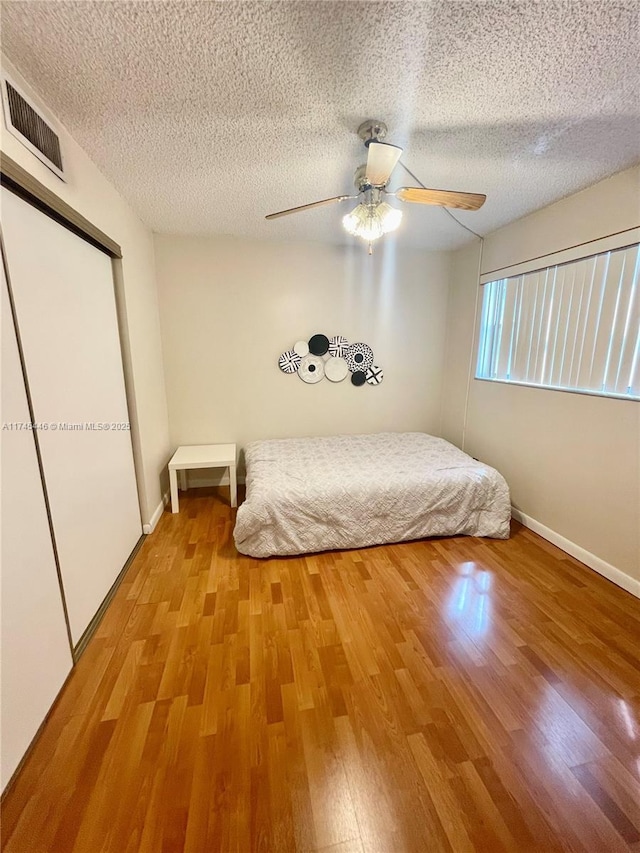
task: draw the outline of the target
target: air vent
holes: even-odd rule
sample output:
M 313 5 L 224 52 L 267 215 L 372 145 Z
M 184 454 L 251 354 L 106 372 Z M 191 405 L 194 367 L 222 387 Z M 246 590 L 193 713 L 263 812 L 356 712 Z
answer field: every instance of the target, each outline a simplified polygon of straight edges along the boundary
M 4 76 L 2 82 L 2 91 L 5 121 L 8 131 L 15 137 L 58 176 L 63 179 L 63 165 L 59 138 L 48 122 L 40 112 L 14 84 Z

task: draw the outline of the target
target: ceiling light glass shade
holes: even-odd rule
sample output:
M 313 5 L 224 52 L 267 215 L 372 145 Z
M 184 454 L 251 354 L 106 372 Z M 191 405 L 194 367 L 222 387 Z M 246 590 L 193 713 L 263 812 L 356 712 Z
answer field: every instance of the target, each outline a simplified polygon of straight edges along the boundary
M 385 202 L 381 202 L 377 208 L 377 214 L 382 218 L 383 224 L 383 229 L 384 233 L 388 233 L 397 229 L 401 223 L 403 214 L 401 210 L 394 208 Z
M 344 216 L 342 222 L 346 231 L 354 236 L 360 237 L 366 241 L 371 242 L 398 228 L 402 219 L 402 212 L 392 207 L 385 202 L 369 203 L 359 203 L 354 210 Z

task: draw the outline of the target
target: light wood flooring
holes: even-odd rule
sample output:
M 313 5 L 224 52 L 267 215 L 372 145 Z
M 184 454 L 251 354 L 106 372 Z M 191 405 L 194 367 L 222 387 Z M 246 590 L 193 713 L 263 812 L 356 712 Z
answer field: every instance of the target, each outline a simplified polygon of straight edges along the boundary
M 164 514 L 155 533 L 146 539 L 2 807 L 5 853 L 198 853 L 320 851 L 327 853 L 436 853 L 440 851 L 640 851 L 640 602 L 516 523 L 510 541 L 451 538 L 260 562 L 237 554 L 232 541 L 233 512 L 225 495 L 198 490 L 181 497 L 179 515 Z

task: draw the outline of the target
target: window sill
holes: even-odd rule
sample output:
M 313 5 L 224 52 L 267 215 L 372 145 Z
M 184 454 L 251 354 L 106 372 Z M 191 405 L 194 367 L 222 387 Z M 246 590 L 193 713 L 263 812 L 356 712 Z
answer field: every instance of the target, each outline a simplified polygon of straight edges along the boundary
M 631 395 L 580 389 L 531 383 L 513 380 L 488 378 L 475 375 L 477 376 L 473 377 L 478 381 L 509 385 L 553 391 L 590 396 L 594 396 L 633 402 L 640 402 L 640 397 Z

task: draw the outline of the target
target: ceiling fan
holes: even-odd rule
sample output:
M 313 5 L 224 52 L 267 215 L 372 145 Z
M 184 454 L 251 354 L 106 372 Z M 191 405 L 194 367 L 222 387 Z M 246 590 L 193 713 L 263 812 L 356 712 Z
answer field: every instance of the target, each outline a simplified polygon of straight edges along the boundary
M 358 192 L 354 195 L 341 195 L 269 214 L 265 218 L 270 220 L 298 212 L 362 197 L 360 203 L 349 213 L 344 216 L 342 222 L 345 229 L 351 234 L 362 238 L 369 243 L 369 254 L 372 250 L 371 243 L 383 235 L 399 227 L 402 217 L 402 211 L 391 206 L 385 199 L 389 197 L 405 202 L 425 204 L 468 210 L 478 210 L 485 202 L 487 195 L 416 187 L 403 187 L 393 192 L 387 191 L 386 186 L 402 152 L 402 148 L 382 141 L 388 132 L 384 122 L 376 120 L 366 120 L 358 129 L 358 134 L 367 149 L 367 162 L 356 170 L 354 184 Z

